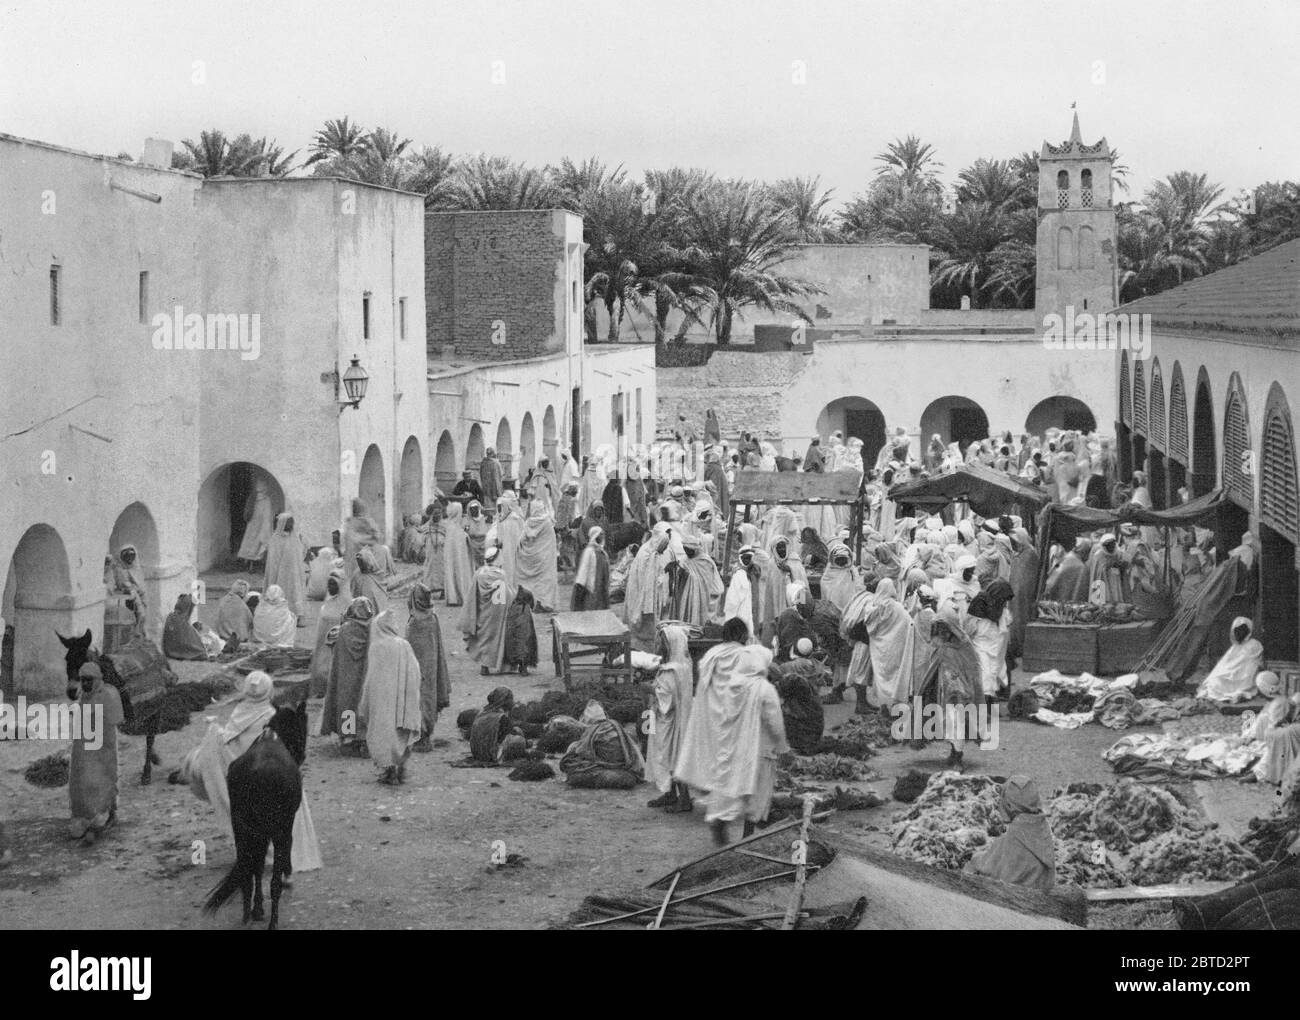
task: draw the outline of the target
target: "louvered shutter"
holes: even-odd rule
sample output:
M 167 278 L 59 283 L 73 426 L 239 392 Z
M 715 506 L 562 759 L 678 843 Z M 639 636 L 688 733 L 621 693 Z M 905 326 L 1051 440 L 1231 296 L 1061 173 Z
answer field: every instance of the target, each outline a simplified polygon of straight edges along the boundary
M 1160 368 L 1156 365 L 1153 372 L 1150 396 L 1149 425 L 1149 435 L 1152 443 L 1160 449 L 1164 451 L 1166 440 L 1166 426 L 1165 403 L 1162 374 Z
M 1121 360 L 1119 389 L 1120 387 L 1119 397 L 1120 419 L 1123 424 L 1131 428 L 1133 423 L 1131 397 L 1131 388 L 1128 361 L 1126 353 Z
M 1147 419 L 1147 402 L 1145 380 L 1144 365 L 1142 361 L 1137 361 L 1134 366 L 1133 428 L 1136 433 L 1144 437 L 1148 436 Z
M 1168 454 L 1185 466 L 1189 466 L 1188 420 L 1186 397 L 1183 378 L 1176 366 L 1170 392 Z
M 1260 485 L 1260 519 L 1271 528 L 1284 536 L 1294 544 L 1300 545 L 1300 494 L 1297 483 L 1297 469 L 1293 432 L 1285 415 L 1275 409 L 1270 414 L 1265 428 Z
M 1241 394 L 1234 388 L 1229 394 L 1225 417 L 1223 477 L 1225 489 L 1231 498 L 1246 510 L 1254 509 L 1254 476 L 1243 469 L 1244 454 L 1250 447 L 1245 404 Z

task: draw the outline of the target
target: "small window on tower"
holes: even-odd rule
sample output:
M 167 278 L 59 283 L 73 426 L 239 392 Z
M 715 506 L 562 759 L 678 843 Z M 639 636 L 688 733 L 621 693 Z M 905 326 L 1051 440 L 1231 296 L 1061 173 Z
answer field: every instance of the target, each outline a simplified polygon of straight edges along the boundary
M 1081 172 L 1080 184 L 1081 182 L 1081 205 L 1085 207 L 1091 207 L 1093 203 L 1092 186 L 1092 171 L 1084 168 Z
M 1092 188 L 1092 172 L 1088 169 L 1081 170 L 1081 188 Z
M 140 323 L 148 323 L 149 319 L 147 310 L 149 298 L 149 274 L 146 270 L 139 273 L 138 292 L 138 319 Z
M 50 266 L 49 275 L 50 321 L 51 325 L 58 326 L 61 321 L 60 291 L 61 275 L 61 267 L 55 264 Z
M 1069 176 L 1067 170 L 1060 170 L 1057 175 L 1057 186 L 1058 190 L 1069 190 Z
M 406 297 L 401 297 L 398 302 L 399 324 L 399 338 L 405 340 L 407 335 L 406 322 Z

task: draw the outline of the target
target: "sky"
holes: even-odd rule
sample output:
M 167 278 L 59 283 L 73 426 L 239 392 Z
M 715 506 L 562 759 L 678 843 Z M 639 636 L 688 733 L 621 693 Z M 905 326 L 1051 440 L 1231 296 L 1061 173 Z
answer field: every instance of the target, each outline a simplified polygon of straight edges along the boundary
M 303 150 L 326 119 L 344 116 L 459 154 L 485 151 L 540 165 L 595 155 L 638 176 L 647 168 L 698 166 L 732 178 L 819 176 L 840 203 L 862 189 L 876 171 L 874 157 L 891 140 L 912 132 L 935 146 L 947 181 L 977 157 L 1007 158 L 1067 138 L 1076 102 L 1086 143 L 1104 135 L 1130 168 L 1131 197 L 1177 169 L 1205 172 L 1231 196 L 1266 180 L 1300 179 L 1300 131 L 1294 130 L 1292 106 L 1300 92 L 1300 1 L 1244 0 L 1231 4 L 1198 0 L 979 0 L 973 3 L 919 0 L 658 0 L 647 4 L 612 0 L 374 0 L 364 3 L 335 0 L 111 0 L 0 3 L 0 131 L 93 152 L 140 154 L 145 138 L 194 139 L 206 128 L 271 137 L 288 150 Z

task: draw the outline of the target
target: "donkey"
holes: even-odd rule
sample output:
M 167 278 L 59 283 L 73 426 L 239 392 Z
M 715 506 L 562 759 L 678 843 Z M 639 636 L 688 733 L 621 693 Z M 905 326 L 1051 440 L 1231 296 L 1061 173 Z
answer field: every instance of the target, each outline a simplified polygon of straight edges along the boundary
M 143 718 L 138 718 L 123 680 L 110 656 L 99 652 L 92 647 L 92 633 L 88 628 L 81 637 L 66 638 L 55 632 L 66 650 L 65 663 L 67 682 L 66 694 L 69 700 L 76 701 L 81 689 L 78 672 L 87 661 L 99 665 L 105 684 L 118 690 L 124 714 L 124 726 L 128 731 L 142 732 L 146 739 L 146 754 L 140 782 L 142 786 L 151 784 L 153 764 L 161 765 L 161 759 L 153 748 L 159 730 L 161 714 L 157 706 Z
M 306 701 L 295 707 L 280 706 L 260 737 L 229 767 L 227 779 L 236 852 L 236 864 L 205 901 L 204 913 L 213 914 L 239 889 L 243 896 L 243 922 L 264 920 L 262 881 L 268 846 L 273 845 L 271 888 L 271 915 L 267 930 L 277 929 L 280 897 L 286 878 L 292 873 L 291 856 L 293 821 L 303 799 L 300 767 L 305 758 L 307 727 Z

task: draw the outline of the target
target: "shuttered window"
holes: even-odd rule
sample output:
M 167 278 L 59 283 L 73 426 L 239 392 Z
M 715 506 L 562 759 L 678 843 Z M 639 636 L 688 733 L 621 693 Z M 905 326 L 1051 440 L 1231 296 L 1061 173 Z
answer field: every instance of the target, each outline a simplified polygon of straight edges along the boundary
M 1228 395 L 1225 415 L 1223 472 L 1224 486 L 1229 496 L 1244 509 L 1254 509 L 1254 478 L 1252 470 L 1246 466 L 1245 454 L 1250 448 L 1248 423 L 1245 402 L 1235 376 Z
M 1187 467 L 1189 463 L 1188 426 L 1187 405 L 1184 382 L 1180 368 L 1176 363 L 1170 392 L 1168 445 L 1167 454 Z
M 1162 373 L 1159 364 L 1154 363 L 1150 396 L 1149 427 L 1149 435 L 1153 444 L 1163 450 L 1166 442 L 1166 412 Z
M 1270 407 L 1263 436 L 1262 462 L 1260 484 L 1260 519 L 1271 528 L 1286 537 L 1290 542 L 1300 545 L 1300 493 L 1297 482 L 1296 454 L 1291 423 L 1281 407 Z
M 1140 360 L 1134 363 L 1133 428 L 1136 433 L 1144 437 L 1148 435 L 1147 420 L 1147 402 L 1144 372 L 1144 363 Z
M 1127 353 L 1121 355 L 1119 389 L 1119 397 L 1120 419 L 1124 425 L 1132 427 L 1132 412 L 1129 370 Z

